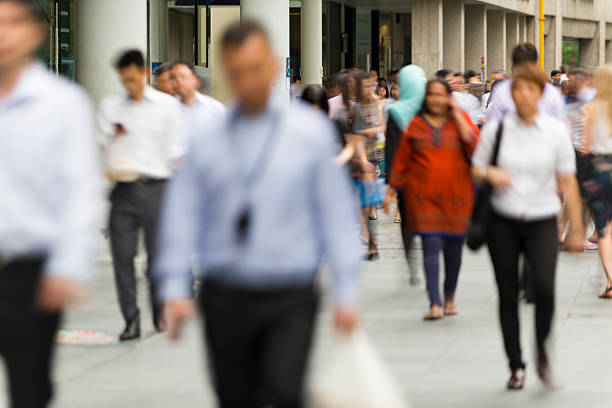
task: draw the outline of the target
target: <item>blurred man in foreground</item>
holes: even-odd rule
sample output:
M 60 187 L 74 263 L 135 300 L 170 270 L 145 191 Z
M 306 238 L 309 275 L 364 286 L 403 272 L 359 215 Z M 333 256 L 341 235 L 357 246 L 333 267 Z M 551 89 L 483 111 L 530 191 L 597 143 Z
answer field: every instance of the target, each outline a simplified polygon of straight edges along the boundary
M 335 325 L 341 331 L 350 332 L 356 324 L 357 282 L 361 256 L 355 211 L 348 174 L 333 162 L 338 150 L 333 126 L 321 113 L 302 105 L 289 106 L 286 100 L 272 98 L 272 90 L 279 68 L 266 32 L 256 23 L 245 21 L 228 27 L 221 41 L 221 55 L 237 104 L 223 120 L 212 122 L 202 137 L 194 140 L 181 168 L 170 184 L 163 215 L 160 246 L 162 250 L 156 268 L 156 276 L 160 281 L 162 298 L 166 303 L 169 334 L 176 339 L 180 324 L 192 311 L 190 260 L 192 254 L 198 253 L 206 277 L 199 296 L 201 310 L 205 317 L 205 329 L 216 390 L 222 408 L 264 407 L 287 408 L 300 407 L 304 373 L 309 352 L 319 297 L 314 278 L 325 254 L 334 274 Z
M 100 183 L 96 155 L 93 120 L 89 100 L 81 90 L 47 72 L 45 68 L 34 61 L 34 54 L 45 37 L 45 30 L 38 18 L 35 1 L 17 0 L 0 0 L 0 133 L 2 141 L 0 152 L 0 267 L 0 353 L 7 367 L 12 408 L 41 408 L 47 406 L 52 396 L 50 372 L 55 332 L 65 307 L 81 298 L 84 293 L 83 284 L 93 272 L 101 198 Z
M 173 65 L 171 71 L 171 76 L 175 90 L 180 97 L 182 104 L 182 111 L 187 133 L 191 138 L 200 136 L 203 130 L 207 125 L 209 121 L 221 120 L 226 113 L 226 109 L 224 105 L 215 99 L 199 92 L 201 81 L 197 76 L 193 64 L 180 62 Z
M 122 54 L 116 65 L 122 83 L 126 91 L 125 95 L 116 95 L 106 98 L 101 104 L 99 123 L 106 162 L 107 175 L 110 180 L 116 183 L 110 197 L 112 205 L 109 223 L 109 231 L 116 286 L 120 307 L 126 326 L 120 337 L 121 342 L 140 338 L 140 312 L 137 304 L 134 259 L 137 254 L 138 232 L 143 228 L 147 255 L 147 277 L 155 258 L 159 213 L 167 179 L 171 177 L 185 151 L 183 121 L 178 100 L 146 85 L 146 69 L 144 57 L 139 50 L 129 50 Z M 149 280 L 153 323 L 156 330 L 161 330 L 159 308 L 155 301 L 155 286 L 153 280 Z

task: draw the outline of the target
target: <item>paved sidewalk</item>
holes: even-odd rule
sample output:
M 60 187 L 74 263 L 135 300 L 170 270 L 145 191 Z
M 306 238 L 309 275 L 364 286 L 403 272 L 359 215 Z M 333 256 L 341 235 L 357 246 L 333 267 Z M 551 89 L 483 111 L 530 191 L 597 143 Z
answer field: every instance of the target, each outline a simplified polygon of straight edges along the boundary
M 456 301 L 461 315 L 429 324 L 420 320 L 428 305 L 423 283 L 416 287 L 410 287 L 397 224 L 386 218 L 380 222 L 381 261 L 366 264 L 362 285 L 363 326 L 398 381 L 412 407 L 429 408 L 465 407 L 612 408 L 612 303 L 596 299 L 604 281 L 597 253 L 561 256 L 558 280 L 556 323 L 554 333 L 554 364 L 563 388 L 547 392 L 537 381 L 533 364 L 529 364 L 527 387 L 523 392 L 506 393 L 504 386 L 508 374 L 496 315 L 497 301 L 490 263 L 485 252 L 470 254 L 467 249 Z M 188 327 L 182 342 L 171 345 L 163 335 L 153 335 L 147 305 L 145 282 L 140 278 L 139 291 L 146 339 L 133 343 L 110 346 L 59 346 L 56 369 L 57 396 L 54 408 L 121 408 L 214 407 L 214 400 L 208 382 L 201 350 L 199 325 L 195 322 Z M 95 296 L 89 304 L 71 312 L 64 321 L 63 327 L 121 331 L 122 323 L 116 301 L 109 258 L 105 256 L 100 261 L 100 273 L 95 285 Z M 315 369 L 327 363 L 332 352 L 329 305 L 326 301 L 321 316 L 313 360 Z M 526 361 L 533 362 L 533 306 L 522 305 L 522 335 Z M 6 407 L 6 391 L 0 388 L 0 408 Z M 329 283 L 326 275 L 322 283 Z

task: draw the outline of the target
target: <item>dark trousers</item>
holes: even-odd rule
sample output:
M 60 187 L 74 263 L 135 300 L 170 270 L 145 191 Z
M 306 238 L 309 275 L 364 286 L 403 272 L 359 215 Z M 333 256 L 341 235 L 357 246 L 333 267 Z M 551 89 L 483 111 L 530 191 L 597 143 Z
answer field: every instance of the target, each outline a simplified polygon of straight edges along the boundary
M 205 282 L 199 297 L 205 321 L 205 333 L 209 350 L 209 358 L 214 384 L 221 408 L 302 408 L 302 393 L 305 370 L 309 353 L 318 302 L 318 296 L 313 288 L 261 291 L 231 289 Z
M 439 275 L 440 271 L 439 262 L 439 257 L 441 252 L 443 253 L 445 269 L 444 294 L 445 298 L 453 298 L 456 290 L 462 258 L 462 252 L 464 239 L 460 237 L 426 236 L 422 236 L 424 259 L 424 267 L 426 278 L 426 284 L 431 306 L 442 304 L 439 291 Z
M 414 235 L 408 230 L 407 225 L 407 219 L 406 214 L 404 192 L 399 190 L 397 197 L 398 197 L 398 206 L 400 214 L 401 220 L 401 226 L 402 240 L 404 245 L 406 260 L 409 261 L 410 257 L 410 252 L 412 245 L 412 240 L 414 239 Z
M 551 329 L 554 310 L 555 276 L 558 251 L 557 221 L 555 217 L 540 221 L 525 222 L 494 215 L 489 224 L 488 245 L 494 267 L 499 293 L 499 312 L 505 347 L 511 369 L 524 368 L 520 343 L 518 308 L 519 278 L 519 257 L 522 253 L 529 267 L 529 278 L 534 292 L 536 308 L 536 338 L 538 347 L 543 347 Z
M 161 205 L 166 181 L 152 181 L 150 182 L 118 183 L 111 194 L 111 201 L 112 205 L 109 223 L 109 232 L 116 286 L 121 311 L 126 323 L 139 319 L 139 310 L 137 304 L 134 259 L 137 255 L 138 233 L 140 228 L 144 229 L 145 246 L 147 254 L 147 276 L 149 280 L 150 298 L 154 321 L 157 327 L 159 320 L 159 308 L 155 299 L 155 285 L 150 273 L 156 254 L 157 231 Z
M 0 268 L 0 354 L 3 358 L 7 369 L 9 391 L 12 408 L 46 408 L 52 396 L 50 369 L 53 352 L 54 338 L 60 319 L 59 314 L 50 314 L 37 311 L 34 307 L 34 300 L 40 277 L 43 261 L 25 261 L 12 263 Z

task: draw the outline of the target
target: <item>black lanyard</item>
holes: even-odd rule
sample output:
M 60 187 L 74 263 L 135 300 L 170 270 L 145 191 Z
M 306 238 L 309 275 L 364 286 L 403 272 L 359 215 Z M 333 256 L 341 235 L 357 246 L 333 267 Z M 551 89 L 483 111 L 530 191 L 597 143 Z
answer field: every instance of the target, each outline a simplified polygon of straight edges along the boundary
M 270 129 L 264 142 L 254 166 L 250 172 L 243 171 L 244 179 L 244 189 L 250 196 L 250 189 L 259 181 L 271 162 L 273 152 L 277 145 L 277 142 L 280 135 L 281 116 L 281 111 L 276 111 L 274 115 Z M 252 204 L 246 201 L 239 215 L 237 222 L 237 229 L 238 243 L 245 243 L 250 230 L 252 215 Z M 230 138 L 237 118 L 237 114 L 230 116 L 229 128 Z M 239 157 L 238 164 L 239 167 L 245 167 Z

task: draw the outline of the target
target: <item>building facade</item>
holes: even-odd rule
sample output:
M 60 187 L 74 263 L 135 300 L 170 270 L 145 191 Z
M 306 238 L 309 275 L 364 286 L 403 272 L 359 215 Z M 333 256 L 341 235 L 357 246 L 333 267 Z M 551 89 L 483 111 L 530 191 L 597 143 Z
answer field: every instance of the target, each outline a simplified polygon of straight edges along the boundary
M 303 83 L 318 83 L 343 68 L 356 67 L 366 70 L 376 69 L 382 77 L 408 63 L 419 64 L 429 75 L 442 67 L 460 72 L 470 69 L 487 75 L 498 70 L 510 70 L 512 48 L 520 42 L 533 42 L 539 49 L 539 0 L 174 0 L 40 0 L 41 10 L 49 26 L 49 39 L 40 56 L 52 69 L 85 85 L 96 100 L 121 88 L 110 65 L 120 50 L 135 47 L 145 51 L 152 70 L 162 62 L 179 60 L 193 62 L 210 93 L 221 100 L 227 100 L 228 96 L 219 59 L 217 41 L 226 26 L 244 16 L 260 19 L 269 30 L 282 70 L 277 86 L 278 93 L 288 94 L 291 81 L 299 80 Z M 545 68 L 549 71 L 563 64 L 592 67 L 612 62 L 612 0 L 544 0 L 544 46 Z

